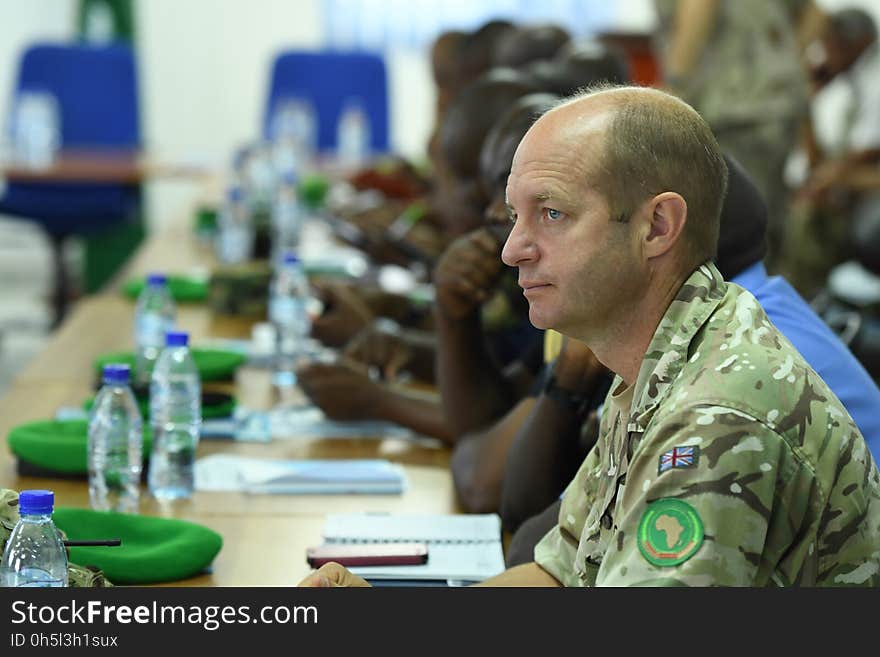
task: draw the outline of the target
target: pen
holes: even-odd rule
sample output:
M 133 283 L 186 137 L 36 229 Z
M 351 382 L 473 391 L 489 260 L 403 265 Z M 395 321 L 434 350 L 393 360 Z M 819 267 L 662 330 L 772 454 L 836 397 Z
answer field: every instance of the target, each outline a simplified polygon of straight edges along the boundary
M 75 547 L 98 546 L 121 546 L 121 539 L 117 538 L 113 539 L 93 540 L 64 540 L 63 543 L 65 547 Z

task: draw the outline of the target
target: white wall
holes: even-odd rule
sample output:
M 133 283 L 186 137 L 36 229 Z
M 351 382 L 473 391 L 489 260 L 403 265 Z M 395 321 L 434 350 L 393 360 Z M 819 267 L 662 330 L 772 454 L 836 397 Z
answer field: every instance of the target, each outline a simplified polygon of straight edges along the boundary
M 258 136 L 272 56 L 281 49 L 295 47 L 319 47 L 323 40 L 319 0 L 254 0 L 250 2 L 239 0 L 142 0 L 137 3 L 137 25 L 145 141 L 153 153 L 164 159 L 206 162 L 210 164 L 226 165 L 235 147 Z M 190 182 L 161 180 L 147 185 L 147 204 L 155 227 L 185 216 L 199 189 Z

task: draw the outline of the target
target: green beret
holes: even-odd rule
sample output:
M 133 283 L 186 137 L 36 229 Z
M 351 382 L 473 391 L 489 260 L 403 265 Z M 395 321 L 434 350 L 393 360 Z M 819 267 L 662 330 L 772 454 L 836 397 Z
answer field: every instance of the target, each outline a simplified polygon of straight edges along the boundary
M 201 302 L 206 300 L 208 296 L 208 280 L 176 275 L 169 275 L 167 279 L 169 291 L 176 302 Z M 136 300 L 146 283 L 143 277 L 129 279 L 122 287 L 123 295 Z
M 25 423 L 11 429 L 6 439 L 11 451 L 19 460 L 29 466 L 62 475 L 82 475 L 88 472 L 87 459 L 88 424 L 86 420 L 51 420 Z M 143 432 L 143 454 L 145 461 L 149 457 L 152 443 L 152 435 L 150 429 L 145 426 Z
M 223 418 L 232 416 L 236 406 L 236 401 L 233 396 L 223 393 L 202 390 L 201 410 L 203 419 Z M 149 419 L 149 395 L 143 396 L 136 394 L 136 398 L 141 415 L 145 421 Z M 90 397 L 83 402 L 83 408 L 87 411 L 91 411 L 94 404 L 94 397 Z
M 247 359 L 245 355 L 237 352 L 214 349 L 206 349 L 192 348 L 191 354 L 198 370 L 202 381 L 226 380 L 232 378 L 237 368 L 243 364 Z M 95 360 L 94 365 L 96 377 L 100 380 L 104 365 L 111 363 L 117 363 L 128 364 L 134 372 L 135 364 L 135 356 L 133 352 L 113 352 L 101 355 Z
M 94 540 L 121 538 L 121 545 L 114 547 L 69 547 L 70 562 L 88 566 L 97 566 L 115 584 L 138 585 L 181 580 L 198 574 L 208 568 L 222 546 L 222 538 L 216 531 L 188 521 L 130 514 L 64 507 L 57 507 L 53 514 L 54 523 L 72 540 Z

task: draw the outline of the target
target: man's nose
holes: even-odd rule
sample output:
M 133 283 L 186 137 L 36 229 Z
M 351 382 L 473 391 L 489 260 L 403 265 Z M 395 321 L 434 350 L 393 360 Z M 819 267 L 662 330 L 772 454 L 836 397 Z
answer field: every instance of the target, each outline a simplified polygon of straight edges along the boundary
M 537 251 L 531 235 L 526 226 L 526 222 L 521 220 L 514 223 L 502 250 L 502 261 L 509 266 L 518 266 L 525 262 L 534 261 L 537 257 Z

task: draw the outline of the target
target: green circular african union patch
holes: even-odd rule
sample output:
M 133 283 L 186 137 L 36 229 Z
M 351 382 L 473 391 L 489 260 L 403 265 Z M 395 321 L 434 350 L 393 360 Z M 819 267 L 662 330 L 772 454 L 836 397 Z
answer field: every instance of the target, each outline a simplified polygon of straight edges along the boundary
M 674 566 L 684 562 L 693 556 L 702 544 L 704 537 L 703 524 L 696 510 L 689 503 L 673 498 L 664 498 L 651 503 L 642 516 L 638 530 L 638 546 L 644 557 L 651 563 L 658 566 Z

